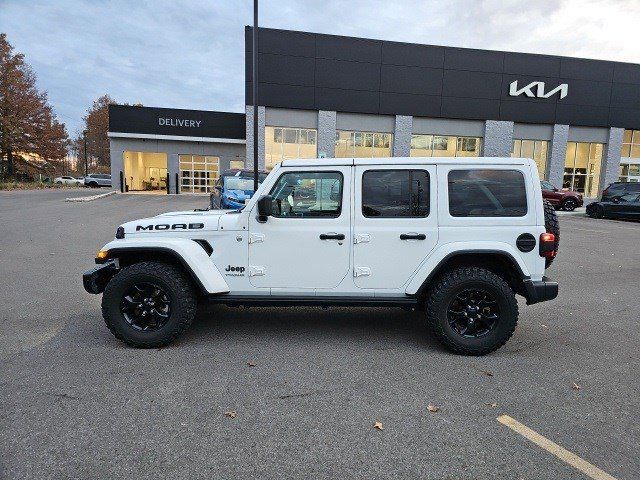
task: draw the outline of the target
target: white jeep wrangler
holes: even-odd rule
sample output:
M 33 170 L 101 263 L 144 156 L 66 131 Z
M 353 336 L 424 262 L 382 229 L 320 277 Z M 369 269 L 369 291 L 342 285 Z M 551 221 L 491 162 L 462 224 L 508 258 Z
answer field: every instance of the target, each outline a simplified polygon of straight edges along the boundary
M 422 310 L 438 339 L 451 351 L 471 355 L 488 354 L 501 346 L 512 336 L 518 317 L 517 293 L 531 304 L 556 298 L 559 286 L 543 276 L 557 251 L 559 237 L 558 224 L 553 208 L 543 203 L 537 168 L 533 160 L 508 158 L 398 158 L 287 160 L 273 169 L 243 209 L 174 212 L 126 223 L 117 229 L 116 238 L 101 249 L 96 258 L 97 267 L 83 275 L 85 290 L 102 296 L 102 314 L 114 336 L 135 347 L 158 347 L 170 343 L 192 323 L 199 300 L 229 305 L 296 306 L 380 306 Z

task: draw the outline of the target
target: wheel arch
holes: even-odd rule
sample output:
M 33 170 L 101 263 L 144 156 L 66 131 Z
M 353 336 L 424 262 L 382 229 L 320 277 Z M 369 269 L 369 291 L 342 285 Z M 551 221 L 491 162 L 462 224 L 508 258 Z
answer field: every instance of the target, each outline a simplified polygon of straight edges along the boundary
M 449 253 L 442 258 L 421 283 L 414 294 L 419 299 L 419 303 L 423 303 L 430 286 L 444 273 L 454 268 L 474 266 L 484 268 L 500 276 L 508 283 L 515 293 L 526 296 L 525 281 L 530 278 L 523 270 L 514 257 L 509 252 L 502 250 L 468 249 Z
M 171 245 L 112 245 L 120 240 L 118 240 L 106 245 L 103 249 L 107 252 L 106 256 L 95 262 L 102 263 L 112 260 L 117 260 L 120 268 L 144 261 L 161 261 L 176 266 L 186 273 L 198 291 L 203 294 L 224 293 L 229 291 L 229 287 L 203 247 L 191 239 L 183 239 L 185 243 L 176 246 L 176 240 L 172 240 Z

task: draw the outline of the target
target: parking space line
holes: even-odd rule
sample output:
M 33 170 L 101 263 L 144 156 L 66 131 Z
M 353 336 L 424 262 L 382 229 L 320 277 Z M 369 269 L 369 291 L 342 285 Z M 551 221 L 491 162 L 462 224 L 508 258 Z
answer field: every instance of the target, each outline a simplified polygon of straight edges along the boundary
M 566 463 L 572 466 L 586 475 L 595 480 L 617 480 L 617 479 L 555 443 L 507 415 L 502 415 L 496 420 L 555 456 Z

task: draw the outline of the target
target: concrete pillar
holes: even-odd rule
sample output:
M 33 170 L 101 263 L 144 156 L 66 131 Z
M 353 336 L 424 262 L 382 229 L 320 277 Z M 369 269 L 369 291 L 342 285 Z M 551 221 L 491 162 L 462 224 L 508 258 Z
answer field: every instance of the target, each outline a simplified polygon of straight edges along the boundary
M 619 177 L 619 168 L 621 156 L 624 129 L 622 128 L 613 127 L 609 129 L 608 140 L 603 155 L 601 169 L 601 173 L 599 181 L 598 196 L 612 182 L 618 181 Z
M 395 157 L 410 157 L 411 136 L 412 138 L 413 116 L 396 115 L 395 120 L 393 144 L 393 151 L 392 155 Z
M 116 140 L 110 139 L 110 163 L 111 171 L 112 187 L 118 191 L 120 191 L 121 186 L 120 183 L 120 172 L 124 170 L 123 150 L 121 149 L 118 141 Z M 84 163 L 82 163 L 82 170 L 84 173 Z
M 485 125 L 483 156 L 490 157 L 509 157 L 513 149 L 513 138 L 514 122 L 508 121 L 504 121 L 486 120 Z
M 172 194 L 179 193 L 179 189 L 176 191 L 176 174 L 180 175 L 179 174 L 179 154 L 173 153 L 169 153 L 167 156 L 167 171 L 169 186 L 169 192 Z
M 336 126 L 336 111 L 322 111 L 321 109 L 318 113 L 318 136 L 317 153 L 318 157 L 331 158 L 335 156 Z
M 547 180 L 555 186 L 560 189 L 563 183 L 564 171 L 569 130 L 569 126 L 567 125 L 556 124 L 553 128 L 553 134 L 551 144 L 551 152 L 549 158 L 549 163 L 547 168 L 548 172 Z
M 253 140 L 253 105 L 246 105 L 246 156 L 245 167 L 249 169 L 253 169 Z M 265 107 L 261 106 L 258 106 L 258 161 L 259 169 L 265 169 Z

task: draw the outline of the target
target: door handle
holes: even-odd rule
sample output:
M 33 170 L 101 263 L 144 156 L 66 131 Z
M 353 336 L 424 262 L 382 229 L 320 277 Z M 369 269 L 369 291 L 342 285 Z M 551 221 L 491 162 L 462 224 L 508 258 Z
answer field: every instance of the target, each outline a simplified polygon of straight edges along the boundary
M 426 235 L 424 234 L 410 233 L 404 233 L 400 235 L 400 239 L 403 240 L 424 240 L 426 239 Z
M 345 235 L 343 234 L 329 233 L 320 234 L 320 239 L 323 240 L 343 240 L 345 239 Z

